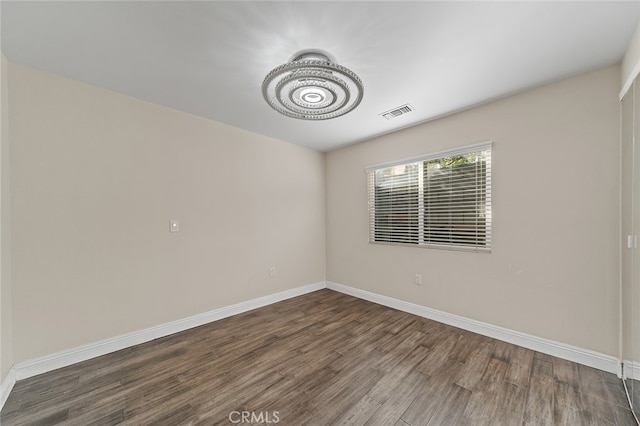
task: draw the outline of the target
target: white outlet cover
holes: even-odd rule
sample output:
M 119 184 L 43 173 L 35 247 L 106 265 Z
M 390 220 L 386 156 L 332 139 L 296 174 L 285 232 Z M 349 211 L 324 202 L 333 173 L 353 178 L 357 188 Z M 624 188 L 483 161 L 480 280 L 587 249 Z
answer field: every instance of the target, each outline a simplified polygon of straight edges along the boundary
M 170 223 L 170 232 L 179 232 L 179 221 L 177 220 L 171 220 Z

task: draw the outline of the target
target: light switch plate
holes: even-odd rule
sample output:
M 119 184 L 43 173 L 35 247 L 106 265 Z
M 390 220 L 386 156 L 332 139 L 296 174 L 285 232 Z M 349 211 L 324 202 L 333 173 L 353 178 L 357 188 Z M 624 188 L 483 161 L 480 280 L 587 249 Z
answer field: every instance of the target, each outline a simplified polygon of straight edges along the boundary
M 179 232 L 179 221 L 177 220 L 171 220 L 170 223 L 170 232 Z

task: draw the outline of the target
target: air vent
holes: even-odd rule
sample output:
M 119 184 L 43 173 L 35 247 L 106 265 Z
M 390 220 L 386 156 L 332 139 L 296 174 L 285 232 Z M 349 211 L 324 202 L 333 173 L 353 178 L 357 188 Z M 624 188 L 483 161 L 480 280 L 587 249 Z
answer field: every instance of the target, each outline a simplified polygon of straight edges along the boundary
M 380 114 L 383 117 L 388 120 L 390 120 L 402 115 L 406 114 L 414 110 L 412 106 L 408 104 L 404 104 L 406 105 L 403 105 L 388 111 Z

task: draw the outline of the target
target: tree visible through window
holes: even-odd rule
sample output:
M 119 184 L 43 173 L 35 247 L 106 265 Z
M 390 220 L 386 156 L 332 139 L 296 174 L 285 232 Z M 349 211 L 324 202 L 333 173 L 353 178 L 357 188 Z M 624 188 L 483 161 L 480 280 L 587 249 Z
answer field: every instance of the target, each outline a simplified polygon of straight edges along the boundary
M 456 248 L 489 251 L 491 243 L 491 143 L 425 157 L 405 163 L 369 168 L 370 242 L 431 246 L 441 248 Z

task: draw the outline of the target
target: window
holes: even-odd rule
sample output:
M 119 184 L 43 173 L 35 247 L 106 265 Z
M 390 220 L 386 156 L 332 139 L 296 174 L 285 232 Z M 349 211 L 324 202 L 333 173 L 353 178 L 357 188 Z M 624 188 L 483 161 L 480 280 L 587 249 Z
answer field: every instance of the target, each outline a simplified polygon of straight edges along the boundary
M 490 251 L 491 245 L 491 142 L 412 159 L 367 168 L 369 195 L 370 243 L 387 243 L 473 251 Z

